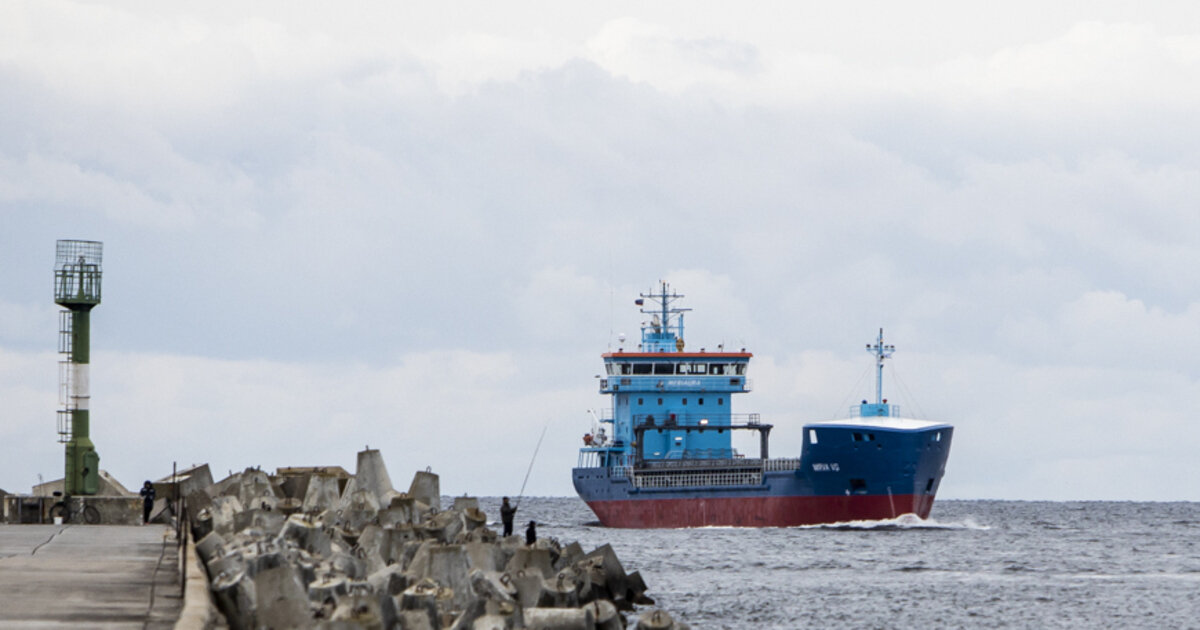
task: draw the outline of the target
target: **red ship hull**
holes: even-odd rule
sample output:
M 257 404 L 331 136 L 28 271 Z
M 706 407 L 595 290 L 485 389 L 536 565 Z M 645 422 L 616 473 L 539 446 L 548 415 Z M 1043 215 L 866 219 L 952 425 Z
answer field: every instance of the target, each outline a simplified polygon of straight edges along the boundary
M 604 526 L 622 528 L 670 528 L 720 526 L 753 527 L 782 527 L 855 521 L 891 519 L 910 512 L 924 519 L 928 517 L 934 500 L 934 494 L 907 494 L 902 495 L 778 496 L 727 498 L 674 498 L 600 501 L 589 501 L 588 504 Z

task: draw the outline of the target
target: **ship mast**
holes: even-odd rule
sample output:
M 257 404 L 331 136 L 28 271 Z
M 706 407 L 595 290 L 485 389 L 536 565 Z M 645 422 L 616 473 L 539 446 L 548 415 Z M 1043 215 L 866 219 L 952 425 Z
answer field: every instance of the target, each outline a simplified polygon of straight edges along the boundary
M 683 314 L 692 309 L 675 307 L 671 304 L 685 296 L 670 290 L 666 281 L 660 281 L 661 286 L 657 292 L 640 293 L 635 303 L 639 306 L 642 313 L 652 315 L 650 322 L 643 322 L 641 352 L 678 352 L 683 350 L 684 329 Z M 646 300 L 659 303 L 654 307 L 644 308 Z
M 885 345 L 883 342 L 883 329 L 880 327 L 879 335 L 875 344 L 867 344 L 865 349 L 876 357 L 877 377 L 876 397 L 875 404 L 881 406 L 883 402 L 882 395 L 882 373 L 884 365 L 884 360 L 891 357 L 895 350 L 895 345 Z

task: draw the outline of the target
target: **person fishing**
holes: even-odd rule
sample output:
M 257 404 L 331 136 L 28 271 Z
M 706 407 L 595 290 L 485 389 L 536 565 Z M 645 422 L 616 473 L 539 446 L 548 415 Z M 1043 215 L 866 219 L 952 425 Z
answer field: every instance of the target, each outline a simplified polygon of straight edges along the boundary
M 504 496 L 501 508 L 501 517 L 504 528 L 504 536 L 508 536 L 512 535 L 513 514 L 517 511 L 527 483 L 539 450 L 549 425 L 548 422 L 542 431 L 536 446 L 519 493 L 515 506 L 509 506 L 508 498 Z M 526 536 L 527 544 L 532 544 L 536 539 L 536 532 L 534 522 L 530 521 L 529 526 L 526 531 Z
M 514 515 L 517 509 L 510 504 L 508 497 L 504 497 L 500 509 L 500 513 L 503 526 L 503 536 L 506 537 L 513 535 L 513 525 Z
M 150 481 L 146 480 L 139 494 L 143 497 L 143 523 L 148 525 L 155 498 L 155 489 Z

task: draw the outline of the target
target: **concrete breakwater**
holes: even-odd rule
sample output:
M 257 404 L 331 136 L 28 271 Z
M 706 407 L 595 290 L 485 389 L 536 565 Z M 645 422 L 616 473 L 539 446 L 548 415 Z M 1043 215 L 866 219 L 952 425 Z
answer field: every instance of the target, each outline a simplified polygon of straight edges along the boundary
M 639 572 L 627 573 L 609 544 L 586 553 L 578 544 L 542 538 L 530 546 L 517 536 L 501 537 L 489 527 L 475 497 L 459 497 L 443 507 L 437 474 L 417 471 L 406 493 L 394 489 L 378 449 L 360 451 L 354 476 L 338 468 L 280 468 L 275 476 L 252 468 L 215 483 L 195 479 L 183 489 L 197 552 L 209 575 L 212 598 L 233 630 L 264 628 L 368 628 L 412 630 L 494 630 L 507 629 L 616 630 L 628 627 L 627 613 L 637 613 L 636 606 L 653 605 Z M 647 610 L 637 617 L 636 627 L 657 630 L 683 630 L 688 627 L 661 610 Z

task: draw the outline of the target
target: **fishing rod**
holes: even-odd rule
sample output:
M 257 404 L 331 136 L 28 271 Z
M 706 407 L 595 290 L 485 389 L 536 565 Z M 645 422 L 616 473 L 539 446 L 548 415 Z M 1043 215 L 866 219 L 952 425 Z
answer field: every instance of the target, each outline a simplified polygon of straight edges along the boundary
M 549 423 L 547 422 L 542 431 L 536 446 L 519 494 L 514 507 L 518 507 L 521 499 L 534 463 L 541 444 L 544 438 Z

